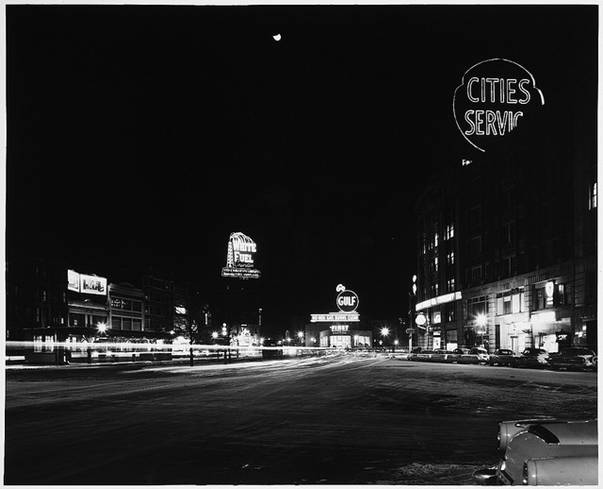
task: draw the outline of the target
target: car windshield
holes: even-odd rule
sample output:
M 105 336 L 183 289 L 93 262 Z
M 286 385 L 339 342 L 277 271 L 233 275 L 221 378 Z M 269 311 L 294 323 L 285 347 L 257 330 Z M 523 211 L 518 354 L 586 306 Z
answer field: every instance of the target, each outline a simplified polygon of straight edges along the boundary
M 595 353 L 590 350 L 585 349 L 581 348 L 570 348 L 561 351 L 561 354 L 570 356 L 589 355 L 595 355 L 593 354 Z

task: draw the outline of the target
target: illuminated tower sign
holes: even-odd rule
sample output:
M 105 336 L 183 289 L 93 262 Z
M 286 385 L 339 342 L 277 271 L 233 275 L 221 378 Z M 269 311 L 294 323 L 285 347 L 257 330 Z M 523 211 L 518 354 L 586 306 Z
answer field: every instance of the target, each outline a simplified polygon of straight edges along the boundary
M 255 262 L 255 254 L 257 251 L 257 245 L 251 238 L 240 232 L 230 233 L 228 242 L 226 266 L 222 270 L 222 276 L 233 278 L 248 279 L 252 278 L 256 279 L 260 277 L 260 271 L 254 268 Z
M 544 95 L 536 86 L 536 80 L 528 70 L 516 62 L 501 58 L 493 58 L 475 64 L 464 73 L 460 84 L 455 90 L 453 100 L 453 110 L 457 126 L 465 139 L 474 147 L 482 152 L 521 126 L 524 119 L 544 105 Z

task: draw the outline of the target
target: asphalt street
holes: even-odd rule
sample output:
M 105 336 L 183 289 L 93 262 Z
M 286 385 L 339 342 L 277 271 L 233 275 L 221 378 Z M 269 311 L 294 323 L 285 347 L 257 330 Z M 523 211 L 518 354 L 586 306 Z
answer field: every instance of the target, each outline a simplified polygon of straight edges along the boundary
M 342 354 L 333 356 L 196 366 L 73 366 L 6 370 L 5 484 L 333 484 L 337 483 L 470 484 L 473 469 L 496 462 L 497 421 L 545 415 L 573 419 L 596 417 L 596 373 L 558 372 L 469 365 L 419 363 L 381 357 Z

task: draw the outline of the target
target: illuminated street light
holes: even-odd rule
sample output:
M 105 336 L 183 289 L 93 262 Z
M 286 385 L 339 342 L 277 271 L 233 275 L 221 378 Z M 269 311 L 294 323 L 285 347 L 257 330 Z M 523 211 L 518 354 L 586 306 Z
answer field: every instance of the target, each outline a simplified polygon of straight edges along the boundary
M 303 338 L 304 334 L 303 332 L 299 331 L 297 334 L 298 338 L 301 338 L 299 339 Z
M 311 337 L 311 341 L 312 343 L 316 343 L 317 340 L 315 339 L 317 338 Z
M 389 328 L 385 327 L 382 327 L 380 331 L 381 336 L 385 337 L 389 335 Z
M 476 318 L 476 322 L 478 326 L 483 327 L 486 325 L 487 321 L 485 314 L 481 313 L 479 314 L 478 314 Z
M 394 345 L 396 345 L 396 347 L 399 343 L 399 340 L 395 339 L 397 340 L 394 340 Z
M 211 335 L 214 340 L 218 338 L 219 334 L 217 331 L 212 332 L 212 335 Z
M 170 335 L 175 335 L 175 330 L 172 330 L 168 333 L 170 333 Z
M 106 323 L 102 322 L 98 322 L 100 323 L 97 323 L 97 328 L 100 334 L 101 333 L 105 333 L 107 329 L 107 327 Z

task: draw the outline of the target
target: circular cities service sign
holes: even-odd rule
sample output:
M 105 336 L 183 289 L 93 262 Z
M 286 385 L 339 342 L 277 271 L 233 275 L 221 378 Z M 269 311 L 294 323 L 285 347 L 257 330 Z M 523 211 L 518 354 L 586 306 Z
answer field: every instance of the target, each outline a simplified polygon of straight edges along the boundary
M 344 290 L 337 295 L 336 300 L 336 304 L 341 312 L 352 312 L 356 311 L 359 303 L 359 299 L 357 294 L 350 290 Z
M 465 139 L 477 149 L 483 152 L 514 131 L 518 130 L 530 115 L 544 105 L 544 95 L 537 86 L 534 76 L 523 66 L 513 61 L 501 58 L 493 58 L 475 64 L 464 73 L 460 84 L 454 92 L 453 103 L 454 116 L 458 128 Z

